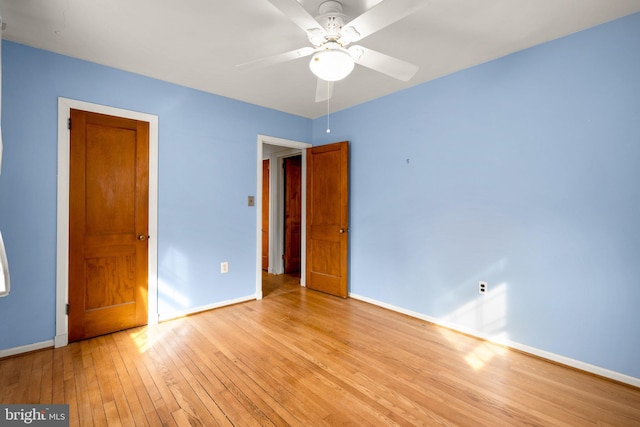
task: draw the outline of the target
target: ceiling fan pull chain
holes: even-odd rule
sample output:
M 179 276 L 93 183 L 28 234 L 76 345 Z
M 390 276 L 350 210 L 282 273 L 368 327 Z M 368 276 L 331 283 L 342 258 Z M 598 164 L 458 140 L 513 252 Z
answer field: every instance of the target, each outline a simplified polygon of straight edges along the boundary
M 331 83 L 327 82 L 327 127 L 326 132 L 327 134 L 330 133 L 330 84 Z

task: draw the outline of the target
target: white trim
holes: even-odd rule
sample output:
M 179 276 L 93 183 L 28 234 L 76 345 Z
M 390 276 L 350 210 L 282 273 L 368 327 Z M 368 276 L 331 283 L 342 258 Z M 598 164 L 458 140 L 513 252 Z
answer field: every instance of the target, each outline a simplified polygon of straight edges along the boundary
M 278 218 L 279 212 L 277 199 L 279 195 L 279 189 L 278 187 L 281 165 L 278 164 L 278 160 L 273 153 L 270 157 L 269 182 L 270 186 L 269 193 L 269 228 L 268 232 L 269 236 L 269 243 L 268 272 L 274 274 L 282 274 L 284 270 L 283 266 L 285 261 L 282 258 L 278 259 L 278 253 L 282 253 L 277 248 L 282 246 L 282 237 L 281 224 Z
M 144 113 L 59 97 L 58 102 L 58 157 L 57 214 L 57 250 L 56 273 L 56 335 L 54 341 L 56 347 L 66 346 L 68 342 L 68 321 L 66 313 L 66 305 L 68 301 L 68 282 L 69 184 L 70 146 L 70 132 L 67 125 L 67 121 L 70 116 L 70 109 L 76 109 L 144 121 L 149 123 L 149 230 L 150 239 L 148 241 L 148 324 L 154 324 L 158 322 L 157 288 L 157 259 L 158 247 L 157 243 L 158 213 L 158 116 Z
M 159 317 L 158 321 L 166 321 L 183 317 L 211 310 L 245 302 L 252 301 L 256 299 L 255 294 L 247 296 L 225 301 L 215 303 L 186 310 L 178 312 L 173 312 L 168 315 Z
M 54 345 L 54 340 L 48 340 L 23 346 L 0 350 L 0 359 L 3 358 L 16 355 L 48 348 L 53 347 Z
M 256 199 L 256 299 L 262 299 L 262 203 L 262 178 L 263 144 L 267 144 L 300 149 L 302 157 L 302 202 L 301 247 L 303 248 L 301 256 L 301 285 L 305 286 L 306 251 L 304 249 L 306 246 L 306 148 L 313 146 L 308 143 L 268 136 L 258 134 L 257 139 L 257 183 L 255 201 Z
M 583 362 L 563 356 L 508 340 L 504 339 L 500 339 L 448 322 L 416 312 L 392 305 L 356 294 L 350 293 L 351 298 L 358 300 L 419 319 L 490 342 L 523 352 L 529 354 L 570 367 L 637 387 L 640 387 L 640 379 Z

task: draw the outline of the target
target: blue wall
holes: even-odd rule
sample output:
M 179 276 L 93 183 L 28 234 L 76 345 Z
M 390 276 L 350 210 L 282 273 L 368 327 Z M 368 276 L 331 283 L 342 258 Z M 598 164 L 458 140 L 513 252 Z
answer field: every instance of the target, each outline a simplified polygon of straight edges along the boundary
M 313 144 L 344 140 L 351 140 L 351 236 L 350 292 L 446 321 L 468 330 L 530 346 L 640 378 L 640 69 L 640 13 L 630 16 L 331 115 L 331 134 L 325 134 L 326 117 L 313 121 Z M 489 294 L 478 295 L 478 280 L 489 281 Z
M 255 193 L 256 133 L 316 143 L 351 140 L 351 229 L 350 292 L 422 314 L 486 335 L 502 338 L 640 378 L 640 309 L 640 82 L 640 13 L 331 115 L 332 134 L 325 134 L 326 119 L 308 120 L 7 42 L 3 45 L 3 123 L 6 159 L 0 178 L 0 221 L 12 269 L 12 294 L 0 301 L 0 350 L 46 340 L 54 337 L 57 113 L 58 96 L 157 114 L 160 118 L 159 273 L 161 314 L 253 294 L 254 290 L 255 244 L 255 210 L 246 206 L 246 196 Z M 221 277 L 217 272 L 220 260 L 230 261 L 230 274 Z M 489 294 L 478 296 L 477 281 L 489 281 Z
M 129 73 L 9 42 L 3 41 L 3 118 L 4 154 L 0 188 L 0 224 L 9 258 L 12 288 L 10 296 L 0 299 L 0 350 L 50 340 L 55 336 L 55 305 L 57 169 L 57 108 L 58 96 L 159 115 L 159 222 L 158 237 L 159 312 L 162 317 L 192 308 L 255 294 L 255 208 L 247 206 L 247 196 L 256 193 L 257 133 L 304 141 L 310 140 L 311 120 L 286 114 Z M 225 275 L 219 275 L 220 261 L 229 261 L 230 271 Z

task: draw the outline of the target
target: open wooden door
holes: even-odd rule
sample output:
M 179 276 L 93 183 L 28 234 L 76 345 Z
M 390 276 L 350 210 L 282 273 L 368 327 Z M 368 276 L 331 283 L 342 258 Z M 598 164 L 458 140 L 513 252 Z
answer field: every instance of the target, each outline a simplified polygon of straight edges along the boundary
M 284 159 L 285 178 L 284 195 L 284 273 L 289 274 L 301 271 L 301 235 L 302 213 L 302 155 L 290 157 Z
M 346 141 L 307 149 L 307 214 L 306 287 L 345 298 L 348 296 L 348 202 L 349 198 L 348 169 L 348 143 Z
M 262 270 L 268 271 L 269 263 L 269 221 L 270 199 L 270 160 L 268 159 L 263 160 L 262 181 Z
M 148 319 L 148 237 L 149 171 L 149 126 L 146 122 L 71 109 L 70 185 L 69 217 L 69 340 L 73 341 L 146 324 Z

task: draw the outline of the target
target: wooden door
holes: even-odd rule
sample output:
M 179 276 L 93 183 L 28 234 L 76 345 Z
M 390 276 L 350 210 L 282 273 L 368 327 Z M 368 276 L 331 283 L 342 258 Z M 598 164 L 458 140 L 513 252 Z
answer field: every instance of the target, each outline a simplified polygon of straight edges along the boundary
M 301 235 L 302 213 L 302 158 L 299 154 L 298 156 L 290 157 L 284 159 L 285 178 L 284 205 L 284 273 L 290 273 L 299 272 L 301 268 Z
M 348 297 L 348 189 L 348 141 L 307 149 L 307 214 L 306 287 L 345 298 Z
M 269 219 L 270 197 L 270 161 L 267 159 L 263 160 L 262 179 L 262 269 L 268 272 L 269 262 Z
M 69 216 L 69 340 L 74 341 L 145 324 L 148 317 L 147 291 L 148 287 L 148 202 L 149 128 L 146 122 L 75 110 L 71 110 L 70 183 Z

